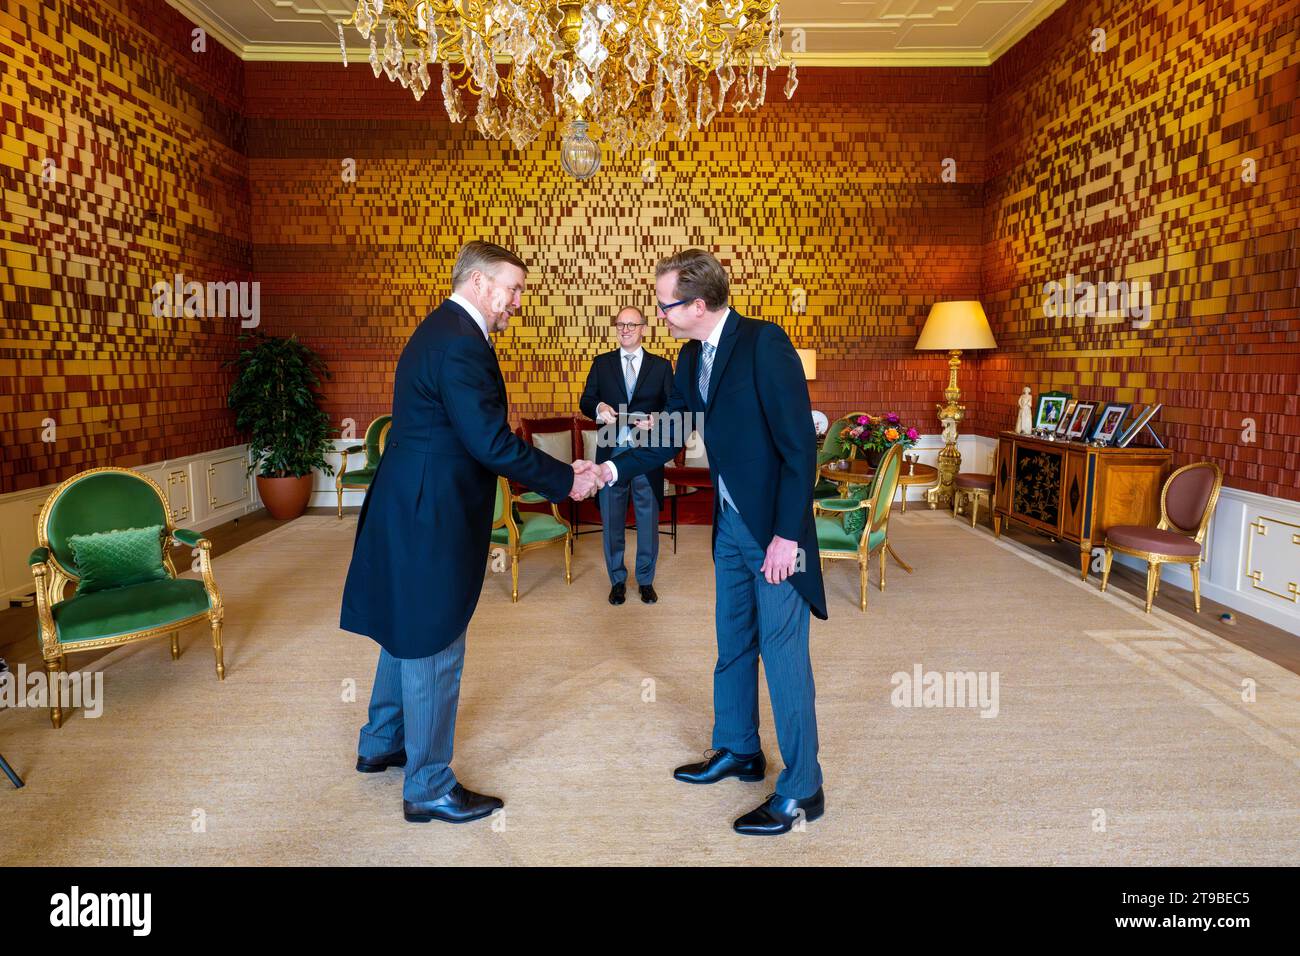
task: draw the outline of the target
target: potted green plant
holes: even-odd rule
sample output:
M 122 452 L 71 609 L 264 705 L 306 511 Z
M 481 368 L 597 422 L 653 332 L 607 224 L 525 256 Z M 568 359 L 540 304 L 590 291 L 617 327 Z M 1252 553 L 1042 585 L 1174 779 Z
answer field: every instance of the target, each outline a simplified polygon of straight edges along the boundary
M 236 415 L 236 427 L 248 436 L 250 451 L 249 473 L 256 471 L 258 494 L 274 519 L 297 518 L 305 509 L 312 493 L 314 468 L 332 476 L 334 470 L 326 461 L 332 429 L 328 416 L 318 407 L 320 378 L 330 376 L 321 356 L 292 335 L 287 338 L 271 336 L 258 332 L 239 336 L 243 348 L 237 357 L 226 363 L 237 371 L 227 402 Z

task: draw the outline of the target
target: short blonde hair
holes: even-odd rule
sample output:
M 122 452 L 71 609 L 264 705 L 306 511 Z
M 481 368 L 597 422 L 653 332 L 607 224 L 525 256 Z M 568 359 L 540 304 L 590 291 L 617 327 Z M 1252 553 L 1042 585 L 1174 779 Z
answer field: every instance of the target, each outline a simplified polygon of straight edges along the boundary
M 480 240 L 473 240 L 462 246 L 458 253 L 451 275 L 452 290 L 458 289 L 476 270 L 493 277 L 500 264 L 505 263 L 517 266 L 526 274 L 528 270 L 526 264 L 514 253 L 496 244 Z

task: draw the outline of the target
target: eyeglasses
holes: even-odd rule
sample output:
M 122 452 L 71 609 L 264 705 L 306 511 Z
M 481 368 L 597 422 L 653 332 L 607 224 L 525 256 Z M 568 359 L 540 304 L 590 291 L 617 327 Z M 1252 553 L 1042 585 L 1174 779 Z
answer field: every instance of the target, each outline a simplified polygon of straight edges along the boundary
M 666 304 L 659 302 L 656 303 L 660 313 L 666 314 L 671 309 L 684 304 L 694 301 L 694 298 L 686 298 L 675 302 Z
M 640 322 L 638 323 L 616 323 L 615 328 L 620 332 L 627 332 L 641 327 L 646 323 Z

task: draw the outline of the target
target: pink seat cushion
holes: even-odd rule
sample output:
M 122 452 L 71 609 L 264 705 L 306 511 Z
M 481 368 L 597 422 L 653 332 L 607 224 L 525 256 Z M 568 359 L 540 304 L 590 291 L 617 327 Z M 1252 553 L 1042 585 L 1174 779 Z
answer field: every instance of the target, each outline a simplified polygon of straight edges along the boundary
M 955 487 L 970 489 L 983 489 L 992 491 L 994 483 L 993 476 L 976 473 L 959 473 L 954 480 Z
M 1201 547 L 1196 541 L 1188 537 L 1174 532 L 1139 526 L 1120 525 L 1107 530 L 1107 543 L 1134 550 L 1181 557 L 1194 557 L 1200 555 Z

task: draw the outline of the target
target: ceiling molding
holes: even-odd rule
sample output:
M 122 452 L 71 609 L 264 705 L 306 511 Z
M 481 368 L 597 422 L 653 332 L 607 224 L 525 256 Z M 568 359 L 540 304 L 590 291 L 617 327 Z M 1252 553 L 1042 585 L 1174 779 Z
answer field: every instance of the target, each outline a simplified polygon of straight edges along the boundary
M 841 68 L 862 67 L 988 67 L 1063 5 L 1067 0 L 1048 0 L 1021 21 L 989 50 L 886 50 L 870 52 L 804 52 L 791 57 L 798 66 Z M 209 5 L 201 0 L 167 0 L 168 4 L 176 9 L 241 59 L 250 62 L 341 62 L 337 42 L 283 43 L 249 42 L 233 27 L 211 14 Z M 881 21 L 810 22 L 784 22 L 783 27 L 790 29 L 850 30 L 877 26 Z M 349 62 L 364 64 L 369 56 L 369 48 L 364 46 L 348 47 Z

